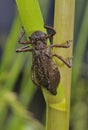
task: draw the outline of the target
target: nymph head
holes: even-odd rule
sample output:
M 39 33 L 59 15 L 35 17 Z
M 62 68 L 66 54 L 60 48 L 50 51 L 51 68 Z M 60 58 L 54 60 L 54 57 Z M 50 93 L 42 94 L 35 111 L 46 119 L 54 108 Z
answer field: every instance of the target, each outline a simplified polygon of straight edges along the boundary
M 33 33 L 32 33 L 30 37 L 29 37 L 31 45 L 35 48 L 37 49 L 41 49 L 45 47 L 47 43 L 47 37 L 46 36 L 48 35 L 41 31 L 37 31 Z
M 44 32 L 40 31 L 35 31 L 37 32 L 32 33 L 30 37 L 29 38 L 31 42 L 42 41 L 46 41 L 46 34 Z

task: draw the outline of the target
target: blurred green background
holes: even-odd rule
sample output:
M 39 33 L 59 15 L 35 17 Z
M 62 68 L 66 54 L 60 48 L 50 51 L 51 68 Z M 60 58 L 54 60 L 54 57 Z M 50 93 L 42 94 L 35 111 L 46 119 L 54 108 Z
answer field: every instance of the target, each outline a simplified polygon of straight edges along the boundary
M 44 99 L 42 94 L 40 90 L 38 90 L 36 86 L 34 86 L 31 80 L 31 75 L 30 70 L 32 61 L 30 53 L 26 53 L 16 54 L 15 51 L 20 45 L 18 45 L 18 38 L 21 31 L 21 23 L 17 9 L 16 5 L 15 0 L 0 0 L 0 130 L 42 130 L 44 129 L 45 121 L 45 112 L 46 108 Z M 74 35 L 74 39 L 73 60 L 72 81 L 71 98 L 71 105 L 70 126 L 70 130 L 87 130 L 88 128 L 88 122 L 87 124 L 88 116 L 88 95 L 87 97 L 88 89 L 88 50 L 87 52 L 88 46 L 87 44 L 88 40 L 88 0 L 76 0 L 75 9 L 75 16 Z M 39 3 L 41 8 L 45 23 L 49 25 L 53 26 L 54 10 L 54 0 L 42 0 L 44 1 L 39 0 Z

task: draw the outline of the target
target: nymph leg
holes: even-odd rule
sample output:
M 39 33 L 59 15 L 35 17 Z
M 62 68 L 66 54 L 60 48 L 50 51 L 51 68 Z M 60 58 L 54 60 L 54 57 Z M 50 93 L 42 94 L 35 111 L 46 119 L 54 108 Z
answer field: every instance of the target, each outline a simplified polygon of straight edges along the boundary
M 73 58 L 68 58 L 67 61 L 65 60 L 60 56 L 56 54 L 52 54 L 52 58 L 54 55 L 56 57 L 64 63 L 67 67 L 71 68 L 72 66 L 71 59 Z
M 50 45 L 50 48 L 56 47 L 57 48 L 69 48 L 71 44 L 72 40 L 68 40 L 70 41 L 66 41 L 65 43 L 58 45 L 60 44 L 56 44 Z
M 44 25 L 45 28 L 50 30 L 53 31 L 51 34 L 47 34 L 46 38 L 50 38 L 54 36 L 56 33 L 56 32 L 53 27 L 47 26 L 49 25 Z

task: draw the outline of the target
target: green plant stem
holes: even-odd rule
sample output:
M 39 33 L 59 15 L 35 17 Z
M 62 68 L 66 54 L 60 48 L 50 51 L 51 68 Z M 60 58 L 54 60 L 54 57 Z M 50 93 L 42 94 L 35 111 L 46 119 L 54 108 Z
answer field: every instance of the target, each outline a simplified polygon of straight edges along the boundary
M 68 68 L 56 59 L 55 60 L 57 63 L 60 71 L 61 77 L 61 82 L 58 88 L 58 92 L 57 96 L 52 96 L 47 93 L 44 92 L 45 100 L 46 98 L 47 108 L 47 115 L 46 126 L 46 130 L 68 130 L 69 128 L 69 120 L 70 102 L 70 95 L 71 77 L 71 69 Z M 75 1 L 73 0 L 66 0 L 60 1 L 62 0 L 56 0 L 55 3 L 55 19 L 54 23 L 56 31 L 57 32 L 55 38 L 54 37 L 54 42 L 55 44 L 59 44 L 63 43 L 68 40 L 73 40 L 73 34 L 74 16 L 74 9 Z M 53 50 L 59 55 L 60 55 L 66 59 L 68 57 L 72 57 L 72 44 L 71 47 L 68 49 L 59 49 L 59 52 L 58 49 Z
M 45 31 L 44 26 L 44 24 L 42 16 L 38 2 L 38 0 L 16 0 L 16 1 L 18 8 L 18 9 L 22 23 L 22 25 L 23 25 L 27 35 L 28 36 L 33 32 L 37 30 L 40 30 Z
M 40 30 L 44 32 L 46 32 L 46 30 L 44 28 L 44 24 L 43 19 L 40 8 L 38 2 L 38 0 L 16 0 L 16 4 L 17 2 L 18 9 L 20 16 L 22 24 L 22 26 L 23 26 L 27 36 L 27 38 L 30 34 L 31 36 L 31 33 L 37 31 L 35 30 Z M 31 87 L 33 86 L 30 86 L 30 83 L 28 82 L 27 87 Z M 21 93 L 21 97 L 22 99 L 24 95 L 25 97 L 25 93 L 23 96 Z M 26 100 L 25 103 L 26 101 L 25 105 L 29 104 L 28 103 Z M 26 95 L 27 97 L 27 94 Z M 30 97 L 30 94 L 29 95 Z M 29 84 L 29 86 L 28 85 Z

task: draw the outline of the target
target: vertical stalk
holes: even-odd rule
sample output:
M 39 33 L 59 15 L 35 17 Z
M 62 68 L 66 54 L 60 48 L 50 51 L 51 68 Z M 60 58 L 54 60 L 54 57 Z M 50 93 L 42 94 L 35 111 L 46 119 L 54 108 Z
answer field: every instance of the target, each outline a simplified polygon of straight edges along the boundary
M 75 0 L 56 0 L 55 3 L 55 26 L 57 34 L 54 40 L 54 43 L 62 43 L 68 40 L 73 40 L 74 23 L 74 12 L 75 4 Z M 61 73 L 61 81 L 64 88 L 65 96 L 66 96 L 66 100 L 68 105 L 67 106 L 69 105 L 70 94 L 71 78 L 71 70 L 64 65 L 64 67 L 63 65 L 60 69 Z M 71 47 L 68 49 L 62 49 L 64 50 L 60 49 L 59 52 L 57 49 L 57 53 L 65 58 L 72 57 L 72 46 L 73 46 L 71 43 Z
M 71 69 L 67 68 L 64 64 L 56 59 L 54 60 L 57 62 L 60 72 L 61 76 L 61 80 L 60 84 L 58 88 L 58 94 L 56 96 L 52 96 L 48 94 L 44 93 L 46 102 L 47 104 L 47 117 L 46 126 L 46 130 L 68 130 L 69 128 L 69 119 L 70 101 L 70 95 L 71 77 Z M 74 16 L 74 12 L 75 0 L 55 0 L 55 14 L 54 27 L 57 33 L 54 39 L 54 44 L 59 44 L 63 43 L 68 40 L 73 40 L 73 34 Z M 65 59 L 69 57 L 72 57 L 72 45 L 71 43 L 71 47 L 67 49 L 57 49 L 53 50 L 56 51 L 54 52 L 61 56 Z

